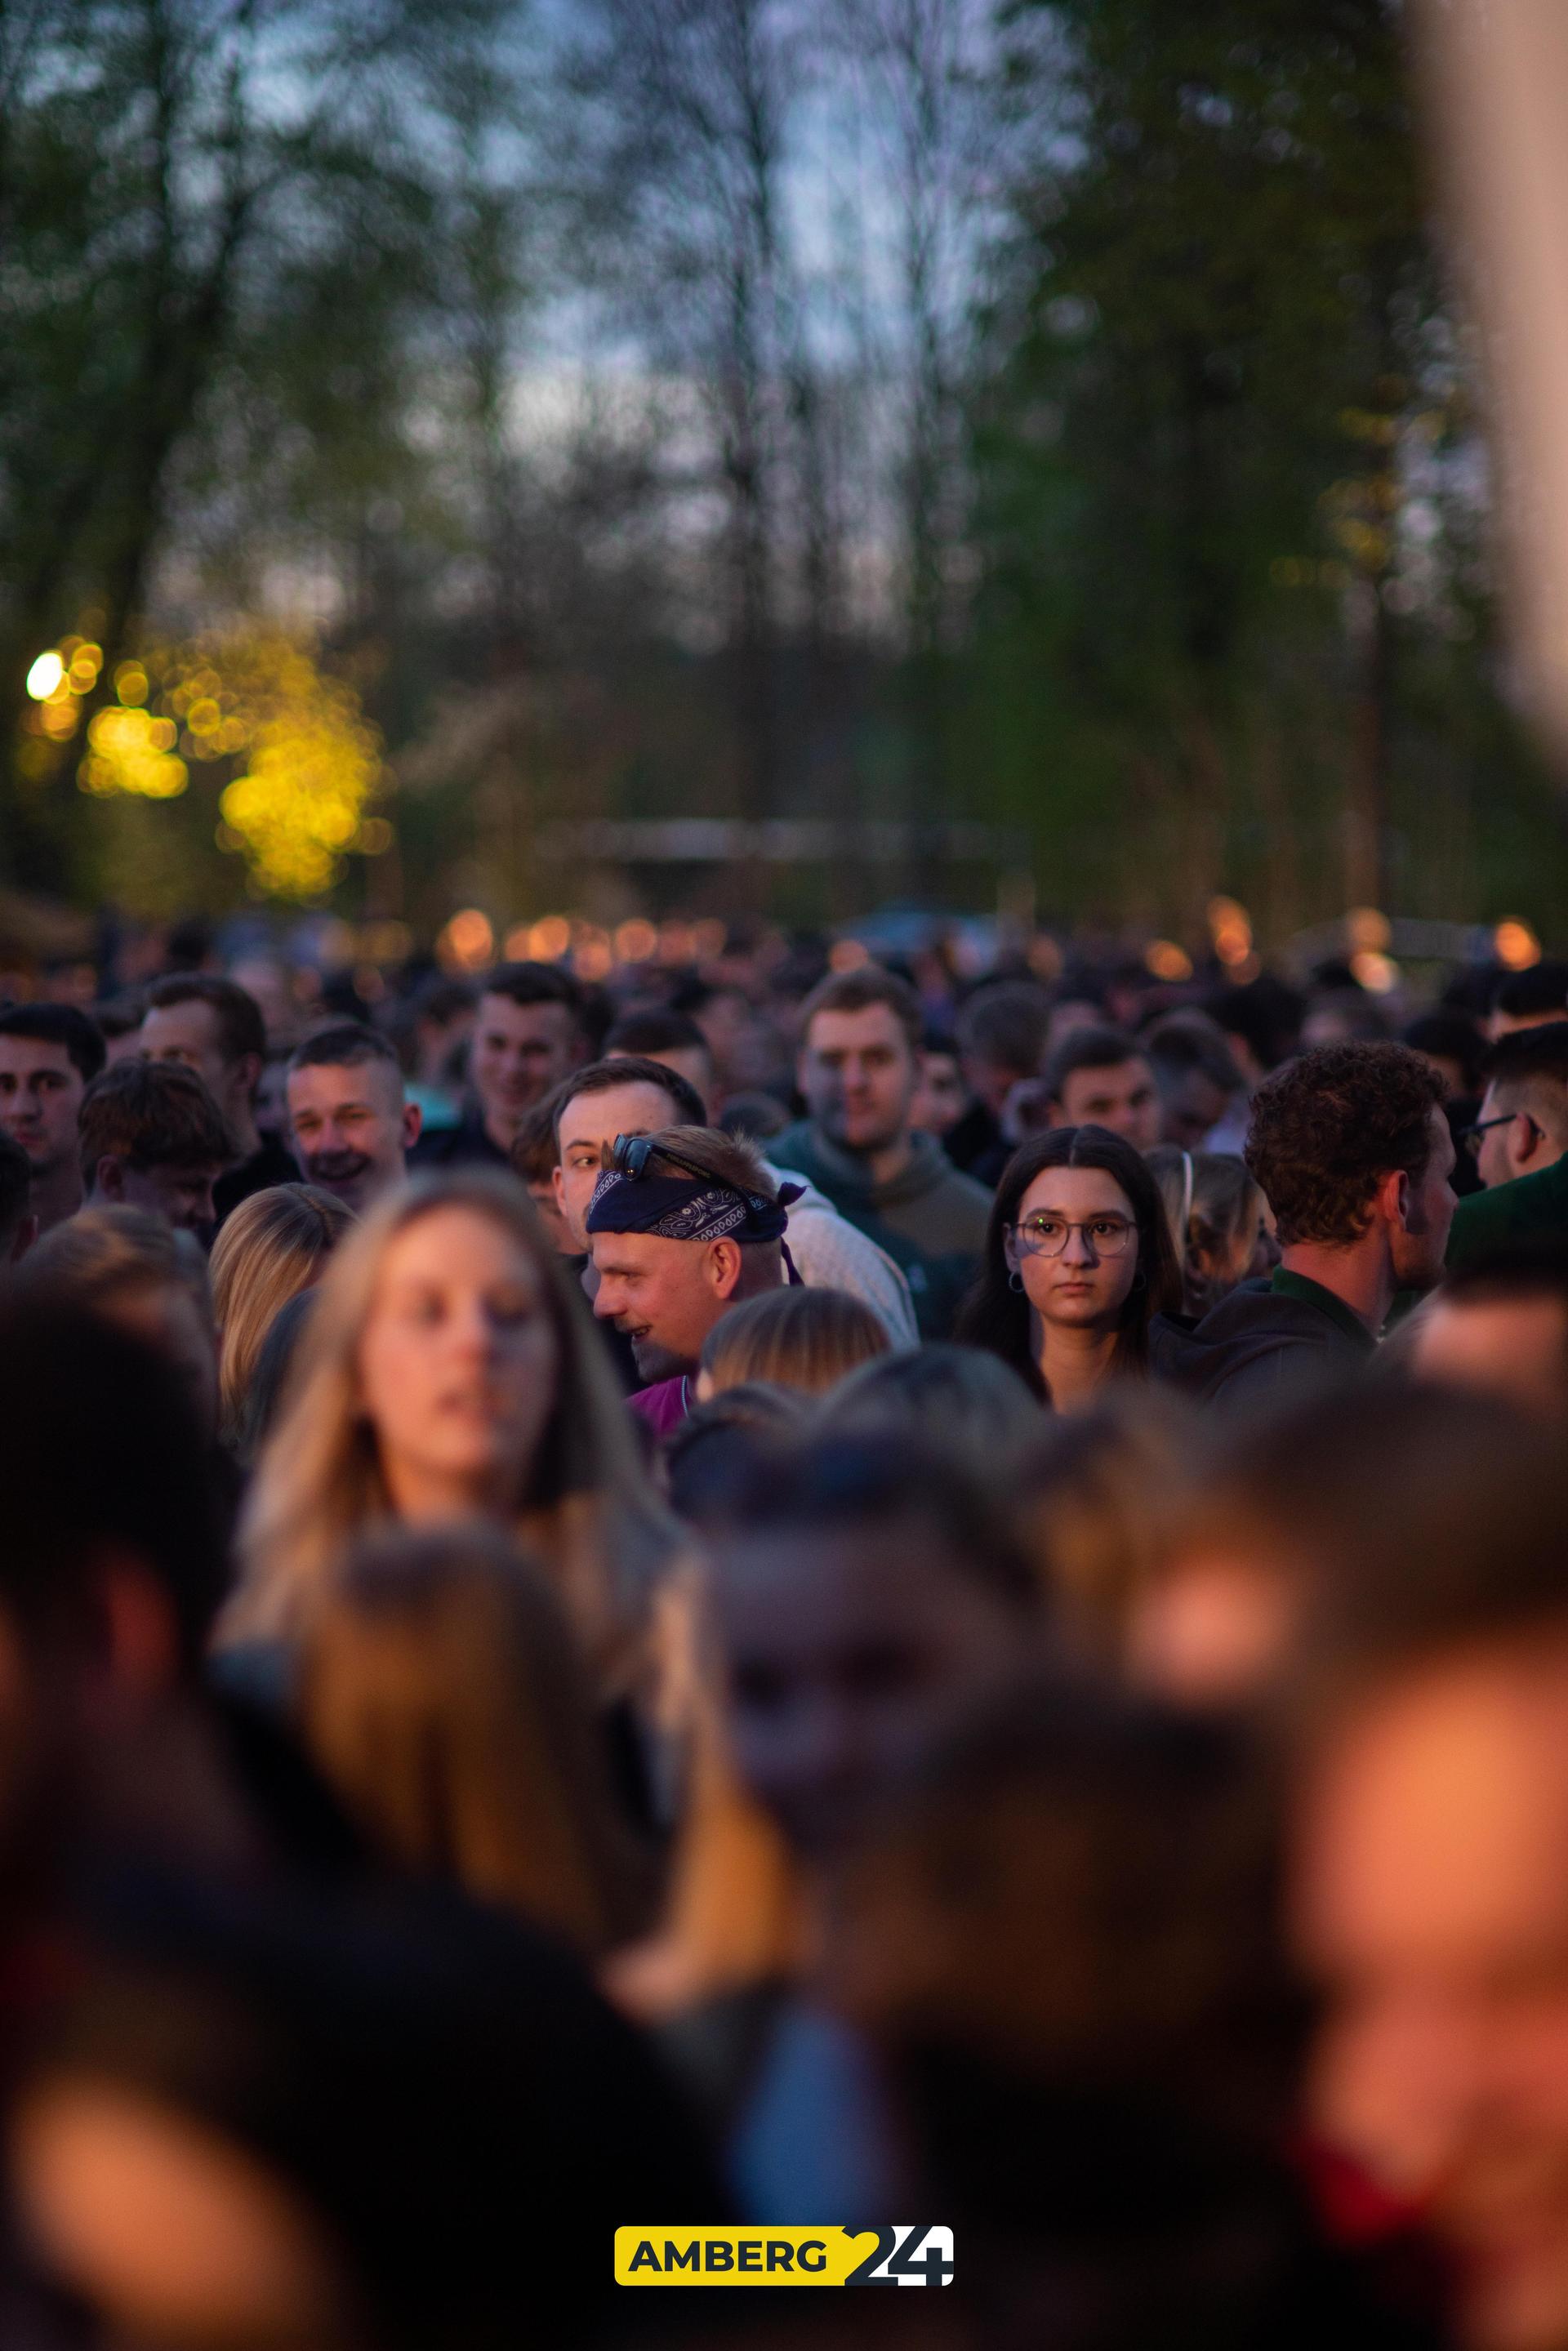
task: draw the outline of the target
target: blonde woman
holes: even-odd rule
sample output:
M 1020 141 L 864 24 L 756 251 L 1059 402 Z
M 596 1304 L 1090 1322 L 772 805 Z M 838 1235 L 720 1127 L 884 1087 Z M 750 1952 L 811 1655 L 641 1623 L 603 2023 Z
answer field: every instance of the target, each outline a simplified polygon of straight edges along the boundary
M 262 1454 L 242 1529 L 240 1581 L 223 1625 L 226 1643 L 297 1646 L 311 1609 L 350 1541 L 380 1523 L 431 1526 L 475 1517 L 506 1528 L 542 1562 L 606 1700 L 648 1690 L 653 1620 L 673 1537 L 641 1470 L 630 1425 L 583 1302 L 518 1186 L 505 1176 L 473 1168 L 398 1187 L 376 1204 L 329 1261 L 286 1393 L 280 1418 Z
M 210 1261 L 214 1311 L 220 1332 L 219 1374 L 220 1433 L 227 1444 L 243 1450 L 251 1382 L 266 1335 L 280 1308 L 319 1279 L 329 1256 L 356 1219 L 345 1204 L 318 1187 L 287 1183 L 252 1195 L 232 1211 L 218 1233 Z

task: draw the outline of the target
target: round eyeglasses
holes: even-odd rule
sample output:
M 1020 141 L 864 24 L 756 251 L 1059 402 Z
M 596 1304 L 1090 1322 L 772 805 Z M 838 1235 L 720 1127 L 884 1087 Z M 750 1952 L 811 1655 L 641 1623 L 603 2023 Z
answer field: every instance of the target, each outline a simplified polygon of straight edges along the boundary
M 1072 1231 L 1080 1231 L 1094 1257 L 1115 1257 L 1124 1253 L 1136 1236 L 1136 1223 L 1111 1213 L 1077 1220 L 1041 1211 L 1019 1222 L 1013 1228 L 1016 1246 L 1026 1253 L 1049 1257 L 1061 1256 Z

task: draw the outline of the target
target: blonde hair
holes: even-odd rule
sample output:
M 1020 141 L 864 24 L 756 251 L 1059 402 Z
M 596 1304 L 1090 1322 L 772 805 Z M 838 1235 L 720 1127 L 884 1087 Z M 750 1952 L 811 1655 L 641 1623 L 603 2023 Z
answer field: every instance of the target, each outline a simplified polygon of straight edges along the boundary
M 356 1219 L 351 1210 L 330 1194 L 307 1184 L 287 1184 L 258 1192 L 240 1203 L 229 1215 L 216 1237 L 210 1262 L 214 1309 L 220 1331 L 219 1382 L 221 1434 L 233 1443 L 242 1429 L 250 1384 L 267 1332 L 281 1307 L 316 1280 L 328 1257 Z
M 436 1531 L 383 1530 L 356 1544 L 329 1581 L 308 1619 L 300 1657 L 299 1720 L 308 1751 L 374 1844 L 407 1869 L 454 1880 L 470 1893 L 546 1924 L 591 1955 L 601 1952 L 647 1923 L 655 1869 L 618 1817 L 587 1673 L 549 1578 L 495 1526 L 475 1521 Z
M 1159 1188 L 1181 1269 L 1184 1311 L 1201 1314 L 1228 1292 L 1220 1267 L 1247 1228 L 1255 1228 L 1262 1199 L 1261 1189 L 1242 1159 L 1231 1154 L 1186 1151 L 1164 1144 L 1146 1154 L 1146 1163 Z
M 521 1186 L 506 1176 L 471 1168 L 396 1187 L 382 1197 L 329 1259 L 286 1387 L 279 1421 L 264 1448 L 242 1525 L 240 1582 L 220 1628 L 223 1640 L 295 1640 L 348 1541 L 376 1522 L 395 1518 L 372 1428 L 359 1407 L 359 1351 L 385 1258 L 396 1238 L 429 1215 L 455 1207 L 488 1221 L 515 1241 L 530 1261 L 558 1343 L 557 1395 L 513 1516 L 514 1531 L 540 1557 L 604 1690 L 626 1691 L 643 1670 L 652 1598 L 674 1539 L 643 1477 L 627 1416 L 582 1296 L 548 1240 Z
M 734 1307 L 709 1332 L 701 1351 L 700 1367 L 708 1373 L 716 1395 L 746 1383 L 762 1382 L 812 1395 L 825 1394 L 848 1374 L 891 1352 L 891 1341 L 880 1318 L 853 1295 L 832 1288 L 781 1287 Z

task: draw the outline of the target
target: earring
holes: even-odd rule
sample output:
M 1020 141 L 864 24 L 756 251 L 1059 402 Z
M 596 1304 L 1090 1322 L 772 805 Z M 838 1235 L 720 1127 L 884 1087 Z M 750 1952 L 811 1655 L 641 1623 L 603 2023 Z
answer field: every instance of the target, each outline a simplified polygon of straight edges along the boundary
M 1009 1275 L 1009 1286 L 1012 1291 L 1021 1294 L 1025 1289 L 1019 1273 L 1015 1270 Z

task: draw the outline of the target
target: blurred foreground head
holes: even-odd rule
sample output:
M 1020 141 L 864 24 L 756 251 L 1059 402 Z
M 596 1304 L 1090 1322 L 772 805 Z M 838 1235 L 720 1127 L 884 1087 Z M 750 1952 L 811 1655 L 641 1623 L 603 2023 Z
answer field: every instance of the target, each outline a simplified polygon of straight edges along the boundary
M 1416 1577 L 1427 1562 L 1450 1561 L 1454 1575 L 1480 1573 L 1509 1530 L 1537 1507 L 1542 1478 L 1555 1484 L 1549 1438 L 1487 1398 L 1372 1383 L 1227 1430 L 1219 1446 L 1197 1458 L 1201 1473 L 1165 1533 L 1147 1582 L 1132 1607 L 1127 1650 L 1134 1677 L 1186 1704 L 1253 1706 L 1274 1693 L 1305 1622 L 1330 1596 L 1380 1587 L 1385 1576 Z
M 1178 2344 L 1189 2351 L 1403 2339 L 1402 2330 L 1372 2332 L 1352 2281 L 1322 2244 L 1281 2157 L 1294 2111 L 1305 2020 L 1279 1938 L 1277 1853 L 1270 1793 L 1245 1746 L 1226 1729 L 1055 1676 L 1019 1687 L 936 1741 L 833 1879 L 824 1968 L 826 1993 L 873 2043 L 908 2127 L 910 2165 L 930 2207 L 951 2216 L 968 2282 L 983 2278 L 990 2339 L 1097 2351 Z
M 822 1438 L 762 1459 L 710 1541 L 733 1740 L 743 1776 L 797 1849 L 818 1856 L 851 1842 L 887 1779 L 907 1766 L 956 1708 L 1005 1685 L 1035 1655 L 1044 1612 L 1040 1583 L 977 1486 L 941 1453 L 896 1435 Z
M 1325 1498 L 1275 1548 L 1312 1580 L 1303 1586 L 1293 1721 L 1297 1740 L 1291 1915 L 1299 1955 L 1323 1994 L 1324 2011 L 1313 2077 L 1315 2124 L 1427 2222 L 1453 2267 L 1458 2334 L 1470 2351 L 1556 2351 L 1568 2338 L 1568 1561 L 1563 1450 L 1551 1431 L 1479 1400 L 1413 1395 L 1380 1400 L 1349 1478 L 1342 1470 L 1332 1551 Z
M 601 2335 L 610 2314 L 610 2232 L 619 2216 L 716 2216 L 721 2202 L 681 2111 L 642 2044 L 564 1953 L 496 1914 L 407 1896 L 362 1907 L 159 1880 L 102 1893 L 87 1925 L 83 1972 L 12 2114 L 12 2175 L 26 2235 L 50 2273 L 100 2320 L 110 2341 L 165 2344 L 191 2351 L 507 2351 L 523 2341 L 566 2345 Z
M 1479 1395 L 1490 1395 L 1530 1411 L 1558 1418 L 1568 1413 L 1568 1251 L 1538 1249 L 1490 1258 L 1448 1279 L 1437 1295 L 1411 1318 L 1407 1337 L 1400 1342 L 1410 1367 L 1421 1380 Z
M 0 1488 L 5 1495 L 5 1540 L 0 1547 L 0 1805 L 13 1836 L 33 1803 L 68 1807 L 107 1759 L 193 1683 L 221 1588 L 222 1551 L 208 1448 L 181 1374 L 156 1351 L 108 1322 L 51 1297 L 11 1302 L 0 1316 Z

